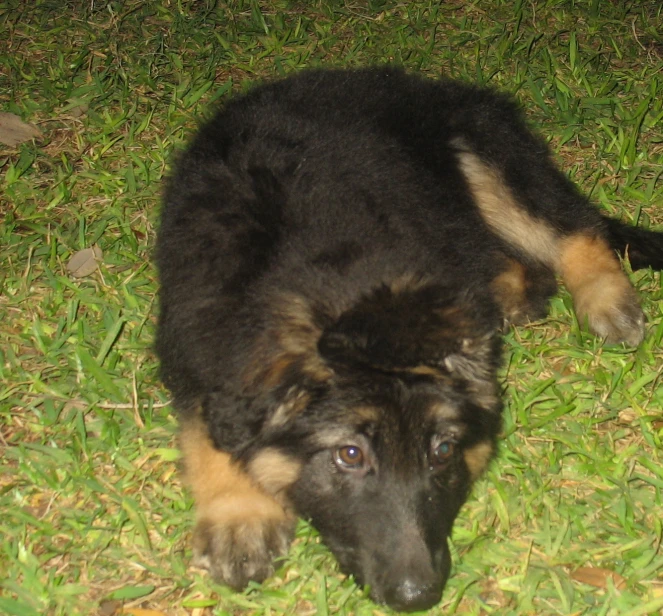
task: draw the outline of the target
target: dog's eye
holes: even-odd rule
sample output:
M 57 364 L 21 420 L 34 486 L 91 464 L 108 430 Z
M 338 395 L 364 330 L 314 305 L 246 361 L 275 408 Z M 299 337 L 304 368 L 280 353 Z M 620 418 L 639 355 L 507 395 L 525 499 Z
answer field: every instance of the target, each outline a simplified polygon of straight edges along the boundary
M 337 466 L 343 470 L 359 470 L 363 468 L 365 459 L 364 454 L 359 447 L 353 445 L 349 445 L 340 448 L 335 452 L 334 459 Z
M 441 467 L 447 464 L 454 454 L 454 443 L 450 441 L 442 441 L 433 447 L 431 458 L 432 467 Z

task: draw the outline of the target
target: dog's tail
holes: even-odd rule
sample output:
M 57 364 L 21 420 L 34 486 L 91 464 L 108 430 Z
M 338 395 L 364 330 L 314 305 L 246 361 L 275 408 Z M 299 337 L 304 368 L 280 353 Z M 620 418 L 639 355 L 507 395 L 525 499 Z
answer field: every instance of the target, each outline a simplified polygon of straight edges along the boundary
M 657 270 L 663 270 L 663 232 L 652 231 L 628 225 L 614 219 L 605 218 L 608 232 L 608 238 L 612 247 L 623 257 L 628 258 L 632 269 L 635 270 L 650 267 Z

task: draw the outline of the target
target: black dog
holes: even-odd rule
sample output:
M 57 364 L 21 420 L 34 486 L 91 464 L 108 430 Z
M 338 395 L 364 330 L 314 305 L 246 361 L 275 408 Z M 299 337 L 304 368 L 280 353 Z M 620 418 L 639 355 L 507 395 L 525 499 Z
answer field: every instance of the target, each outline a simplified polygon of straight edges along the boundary
M 197 508 L 194 549 L 198 563 L 208 567 L 214 578 L 236 588 L 271 575 L 274 559 L 288 550 L 296 514 L 311 519 L 345 570 L 370 587 L 373 599 L 401 610 L 424 609 L 438 602 L 451 566 L 446 538 L 473 482 L 492 457 L 502 411 L 496 374 L 500 361 L 500 331 L 504 323 L 543 316 L 559 275 L 573 297 L 579 320 L 608 341 L 637 345 L 643 338 L 645 321 L 636 296 L 613 251 L 627 252 L 633 267 L 663 267 L 662 236 L 603 218 L 552 163 L 546 145 L 528 131 L 513 101 L 491 91 L 449 81 L 432 81 L 385 68 L 353 71 L 311 71 L 261 87 L 235 99 L 203 128 L 179 161 L 167 189 L 157 251 L 162 288 L 157 346 L 165 379 L 181 417 L 181 445 Z

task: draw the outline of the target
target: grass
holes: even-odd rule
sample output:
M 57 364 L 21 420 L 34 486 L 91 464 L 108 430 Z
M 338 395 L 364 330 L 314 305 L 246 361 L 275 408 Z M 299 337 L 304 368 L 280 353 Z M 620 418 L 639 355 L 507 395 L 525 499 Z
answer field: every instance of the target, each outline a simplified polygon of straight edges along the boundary
M 191 500 L 179 481 L 174 419 L 158 380 L 152 342 L 157 284 L 151 259 L 161 182 L 174 151 L 218 102 L 256 81 L 313 65 L 353 66 L 392 61 L 433 76 L 443 74 L 497 86 L 518 96 L 533 124 L 549 137 L 564 167 L 607 213 L 647 226 L 663 225 L 663 9 L 657 0 L 480 0 L 465 2 L 371 0 L 367 2 L 262 0 L 54 1 L 6 0 L 0 7 L 0 108 L 40 127 L 42 139 L 12 148 L 0 146 L 0 438 L 0 613 L 21 616 L 132 613 L 204 616 L 234 614 L 385 614 L 337 570 L 337 566 L 312 529 L 302 522 L 294 547 L 274 578 L 241 594 L 215 585 L 201 572 L 190 569 Z M 632 275 L 650 319 L 648 337 L 638 350 L 604 346 L 578 328 L 565 293 L 554 300 L 550 319 L 508 333 L 504 376 L 507 404 L 500 454 L 463 510 L 453 536 L 454 572 L 436 614 L 551 614 L 643 616 L 663 611 L 663 479 L 662 294 L 660 274 L 647 271 Z M 96 245 L 104 251 L 100 269 L 86 278 L 71 278 L 65 267 L 76 251 Z M 588 585 L 580 567 L 597 567 L 600 580 Z

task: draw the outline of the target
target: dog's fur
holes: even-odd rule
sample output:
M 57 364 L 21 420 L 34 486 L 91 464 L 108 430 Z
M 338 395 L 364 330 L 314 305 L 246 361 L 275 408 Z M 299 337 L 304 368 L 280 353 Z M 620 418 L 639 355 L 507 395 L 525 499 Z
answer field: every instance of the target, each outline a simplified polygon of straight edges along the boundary
M 500 331 L 504 324 L 543 316 L 559 275 L 573 297 L 579 321 L 610 342 L 637 345 L 643 338 L 645 321 L 636 296 L 614 251 L 628 251 L 633 267 L 663 266 L 661 236 L 604 219 L 553 164 L 545 144 L 528 131 L 513 101 L 494 92 L 451 81 L 433 81 L 387 68 L 350 71 L 309 71 L 236 97 L 202 129 L 178 163 L 167 188 L 157 250 L 162 289 L 157 345 L 164 377 L 181 417 L 181 446 L 197 509 L 194 549 L 197 562 L 208 567 L 215 578 L 237 589 L 271 575 L 274 559 L 287 551 L 297 514 L 311 520 L 347 572 L 370 587 L 373 599 L 403 610 L 428 608 L 439 600 L 451 565 L 446 539 L 472 484 L 492 457 L 500 424 Z

